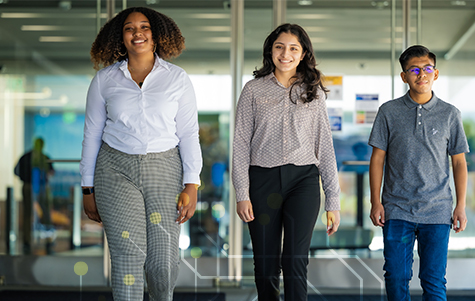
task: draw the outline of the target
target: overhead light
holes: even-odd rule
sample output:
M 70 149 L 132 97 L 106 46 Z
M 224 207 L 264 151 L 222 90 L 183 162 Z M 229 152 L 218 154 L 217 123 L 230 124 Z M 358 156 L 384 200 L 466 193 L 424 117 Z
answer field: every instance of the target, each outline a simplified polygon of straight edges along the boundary
M 218 13 L 196 13 L 195 14 L 191 14 L 187 15 L 191 18 L 200 19 L 228 19 L 230 18 L 230 14 Z
M 80 40 L 78 37 L 66 36 L 40 36 L 39 41 L 42 42 L 76 42 Z
M 70 10 L 72 6 L 72 2 L 70 1 L 60 1 L 58 5 L 60 9 L 65 10 L 65 11 Z
M 45 19 L 62 19 L 64 18 L 69 19 L 73 18 L 76 19 L 94 19 L 98 16 L 94 13 L 72 13 L 68 14 L 48 13 L 1 13 L 0 18 L 4 18 L 25 19 L 23 18 L 34 19 L 38 18 Z M 107 13 L 102 13 L 100 18 L 107 18 Z
M 305 29 L 308 32 L 322 32 L 329 31 L 329 29 L 325 27 L 308 26 L 306 26 Z
M 8 0 L 0 0 L 0 4 L 4 4 L 8 3 Z
M 374 7 L 378 9 L 382 9 L 388 6 L 389 6 L 389 1 L 373 1 L 372 0 L 371 5 Z
M 207 38 L 203 38 L 202 40 L 203 42 L 218 43 L 231 43 L 231 37 L 209 37 Z
M 451 4 L 455 6 L 466 6 L 466 1 L 456 0 L 458 1 L 451 1 Z
M 149 5 L 153 5 L 158 4 L 159 0 L 146 0 L 146 4 Z
M 313 3 L 313 1 L 309 0 L 299 0 L 298 3 L 299 5 L 304 6 L 312 5 Z
M 333 17 L 332 15 L 326 14 L 291 14 L 290 16 L 291 18 L 300 19 L 307 19 L 311 20 L 320 19 L 332 19 Z
M 68 26 L 42 25 L 22 25 L 21 28 L 22 31 L 86 31 L 93 30 L 97 27 L 91 26 Z
M 211 32 L 229 32 L 231 31 L 231 27 L 229 26 L 196 26 L 192 28 L 193 30 Z

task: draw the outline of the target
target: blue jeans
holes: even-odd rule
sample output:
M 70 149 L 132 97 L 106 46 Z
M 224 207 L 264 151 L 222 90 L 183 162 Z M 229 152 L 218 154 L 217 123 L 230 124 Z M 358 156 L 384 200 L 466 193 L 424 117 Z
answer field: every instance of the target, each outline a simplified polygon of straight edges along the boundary
M 450 225 L 446 224 L 421 224 L 400 220 L 387 220 L 383 228 L 385 265 L 384 263 L 386 289 L 388 301 L 397 301 L 410 300 L 409 283 L 412 277 L 413 253 L 414 245 L 416 238 L 418 243 L 418 252 L 420 259 L 419 277 L 423 291 L 422 301 L 429 301 L 441 300 L 446 301 L 446 281 L 445 276 L 447 263 L 448 243 L 450 231 Z

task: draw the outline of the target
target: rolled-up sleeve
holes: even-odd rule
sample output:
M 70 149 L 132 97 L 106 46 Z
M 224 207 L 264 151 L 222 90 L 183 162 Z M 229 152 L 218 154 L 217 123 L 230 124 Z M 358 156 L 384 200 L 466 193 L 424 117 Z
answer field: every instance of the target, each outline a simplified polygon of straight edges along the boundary
M 183 93 L 178 101 L 179 106 L 175 120 L 176 122 L 176 133 L 179 140 L 179 144 L 180 152 L 183 164 L 183 184 L 200 184 L 200 174 L 202 167 L 202 156 L 199 141 L 199 129 L 196 99 L 194 89 L 188 76 L 183 72 Z
M 80 165 L 81 182 L 81 186 L 93 186 L 94 178 L 94 172 L 98 153 L 102 143 L 102 137 L 107 118 L 105 100 L 101 94 L 100 85 L 100 72 L 93 79 L 88 90 L 87 97 L 85 117 L 84 136 L 82 144 L 82 153 Z
M 340 210 L 340 202 L 339 198 L 340 190 L 337 166 L 330 125 L 326 106 L 324 98 L 320 93 L 320 97 L 317 101 L 319 102 L 317 113 L 316 123 L 315 151 L 319 164 L 318 166 L 321 177 L 322 185 L 325 195 L 325 210 L 328 211 Z
M 249 191 L 249 178 L 250 156 L 251 140 L 253 135 L 254 123 L 254 117 L 252 105 L 253 95 L 247 84 L 241 94 L 237 105 L 235 121 L 235 128 L 233 142 L 232 173 L 232 179 L 236 194 L 236 198 L 237 202 L 246 200 L 250 200 Z

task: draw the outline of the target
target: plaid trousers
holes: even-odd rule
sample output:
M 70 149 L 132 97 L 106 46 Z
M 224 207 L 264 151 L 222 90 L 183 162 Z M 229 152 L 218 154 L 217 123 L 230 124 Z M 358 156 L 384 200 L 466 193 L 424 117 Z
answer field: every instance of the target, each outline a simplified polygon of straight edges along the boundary
M 150 300 L 172 300 L 179 267 L 179 250 L 178 245 L 180 230 L 180 225 L 175 223 L 177 216 L 177 199 L 183 188 L 182 180 L 183 176 L 182 162 L 178 148 L 159 153 L 151 153 L 144 155 L 131 155 L 118 151 L 103 143 L 98 155 L 95 171 L 94 181 L 96 204 L 103 223 L 110 249 L 111 260 L 113 296 L 115 301 L 125 300 L 130 301 L 143 300 L 144 280 L 144 269 L 149 292 Z

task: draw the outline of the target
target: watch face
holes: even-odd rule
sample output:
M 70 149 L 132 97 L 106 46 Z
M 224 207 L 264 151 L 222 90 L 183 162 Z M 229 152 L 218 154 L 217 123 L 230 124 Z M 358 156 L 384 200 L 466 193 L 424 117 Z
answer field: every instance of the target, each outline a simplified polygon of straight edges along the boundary
M 84 195 L 88 195 L 93 193 L 94 192 L 93 188 L 83 188 L 82 191 Z

